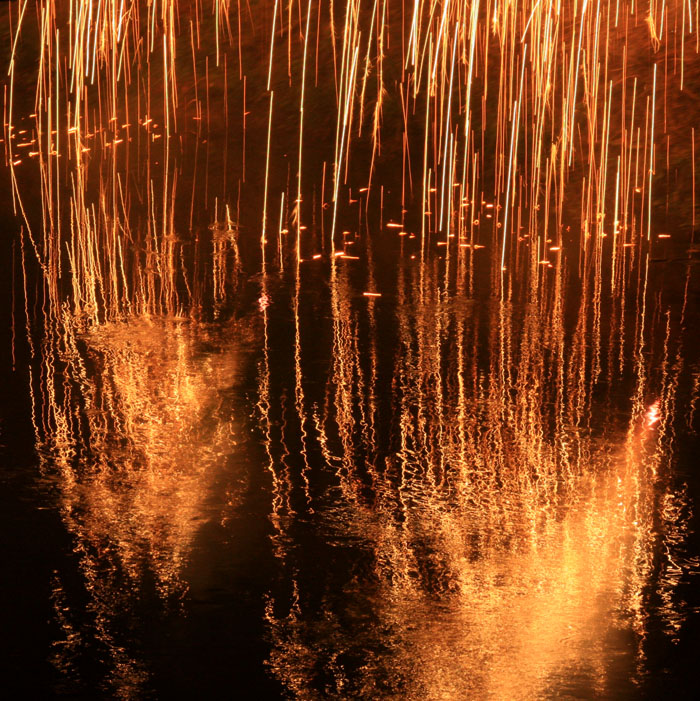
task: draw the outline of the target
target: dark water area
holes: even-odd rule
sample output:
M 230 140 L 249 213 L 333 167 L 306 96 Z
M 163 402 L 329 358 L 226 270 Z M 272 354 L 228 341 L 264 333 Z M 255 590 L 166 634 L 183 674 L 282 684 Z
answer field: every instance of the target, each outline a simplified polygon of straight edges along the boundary
M 416 10 L 396 3 L 279 5 L 274 34 L 272 5 L 187 2 L 174 3 L 128 3 L 122 27 L 53 3 L 28 4 L 18 35 L 21 2 L 0 9 L 0 54 L 4 95 L 0 205 L 0 545 L 2 564 L 3 691 L 6 698 L 579 699 L 696 698 L 700 635 L 700 344 L 700 296 L 695 169 L 700 68 L 690 4 L 663 2 L 645 18 L 631 7 L 509 6 L 419 3 Z M 275 54 L 267 87 L 271 35 Z

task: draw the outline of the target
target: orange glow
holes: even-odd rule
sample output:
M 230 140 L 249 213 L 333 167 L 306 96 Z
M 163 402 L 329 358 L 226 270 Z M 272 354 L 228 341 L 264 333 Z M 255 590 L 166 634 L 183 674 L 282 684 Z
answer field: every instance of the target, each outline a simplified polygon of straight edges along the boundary
M 656 423 L 660 421 L 661 417 L 660 406 L 658 401 L 651 405 L 648 409 L 646 413 L 646 424 L 649 428 L 653 427 Z

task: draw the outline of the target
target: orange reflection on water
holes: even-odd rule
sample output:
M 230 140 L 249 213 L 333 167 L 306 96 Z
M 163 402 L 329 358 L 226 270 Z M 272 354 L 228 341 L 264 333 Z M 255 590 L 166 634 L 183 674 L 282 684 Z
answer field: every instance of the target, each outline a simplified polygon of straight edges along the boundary
M 612 374 L 633 409 L 622 416 L 595 393 L 603 359 L 620 357 L 617 343 L 629 342 L 623 332 L 606 335 L 602 309 L 591 308 L 587 294 L 572 306 L 571 322 L 565 322 L 566 294 L 557 278 L 530 301 L 479 303 L 457 300 L 444 293 L 427 262 L 419 285 L 405 267 L 400 274 L 394 303 L 397 326 L 391 378 L 383 386 L 365 356 L 376 341 L 376 326 L 363 321 L 364 307 L 346 276 L 338 275 L 331 296 L 333 351 L 326 390 L 312 437 L 334 477 L 334 498 L 324 495 L 315 502 L 317 538 L 327 541 L 332 564 L 302 574 L 289 551 L 279 565 L 289 576 L 290 598 L 270 595 L 266 614 L 273 646 L 269 664 L 279 680 L 295 697 L 358 697 L 527 699 L 632 692 L 644 678 L 650 597 L 659 597 L 655 615 L 672 637 L 686 614 L 672 593 L 682 571 L 674 559 L 686 527 L 687 499 L 670 478 L 674 405 L 682 365 L 679 353 L 671 366 L 670 327 L 656 324 L 657 349 L 652 359 L 639 363 L 645 335 L 636 335 L 631 382 Z M 384 417 L 396 430 L 391 442 L 379 429 L 381 413 Z M 390 410 L 376 404 L 383 387 L 391 387 Z
M 70 677 L 71 663 L 83 647 L 95 641 L 106 649 L 108 689 L 119 696 L 133 697 L 148 676 L 120 622 L 124 615 L 136 616 L 144 596 L 151 596 L 168 606 L 176 605 L 189 586 L 182 576 L 201 525 L 221 516 L 208 505 L 214 485 L 236 443 L 236 418 L 227 394 L 241 373 L 240 343 L 231 342 L 232 328 L 212 336 L 204 326 L 177 319 L 153 320 L 132 318 L 126 323 L 107 324 L 77 337 L 69 321 L 60 336 L 48 335 L 44 349 L 46 357 L 40 403 L 42 428 L 37 424 L 45 473 L 50 480 L 60 470 L 56 484 L 62 519 L 73 540 L 89 601 L 83 613 L 79 605 L 66 603 L 67 594 L 58 573 L 53 584 L 57 618 L 65 637 L 55 643 L 54 663 Z M 52 380 L 61 360 L 64 364 L 63 385 L 58 390 Z M 46 433 L 45 426 L 64 427 Z

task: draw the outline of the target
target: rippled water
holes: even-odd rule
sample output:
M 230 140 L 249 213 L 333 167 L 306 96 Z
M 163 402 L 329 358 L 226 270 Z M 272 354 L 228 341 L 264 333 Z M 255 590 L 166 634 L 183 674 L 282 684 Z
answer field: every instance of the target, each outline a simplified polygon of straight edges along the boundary
M 647 284 L 603 299 L 564 280 L 563 269 L 552 270 L 534 301 L 526 284 L 508 300 L 468 293 L 469 268 L 464 266 L 446 286 L 440 258 L 422 266 L 402 258 L 386 266 L 380 249 L 368 273 L 378 297 L 363 296 L 367 283 L 354 261 L 310 261 L 296 274 L 250 278 L 244 285 L 248 302 L 226 322 L 198 323 L 190 319 L 136 317 L 79 334 L 69 327 L 46 334 L 33 365 L 33 417 L 39 462 L 6 479 L 13 497 L 24 497 L 11 526 L 16 548 L 39 560 L 22 563 L 37 638 L 23 642 L 48 689 L 73 696 L 89 688 L 123 698 L 221 689 L 300 698 L 470 698 L 633 697 L 689 682 L 698 597 L 694 586 L 700 563 L 695 529 L 698 368 L 694 333 L 698 290 L 694 266 L 646 267 Z M 24 445 L 15 433 L 3 462 Z

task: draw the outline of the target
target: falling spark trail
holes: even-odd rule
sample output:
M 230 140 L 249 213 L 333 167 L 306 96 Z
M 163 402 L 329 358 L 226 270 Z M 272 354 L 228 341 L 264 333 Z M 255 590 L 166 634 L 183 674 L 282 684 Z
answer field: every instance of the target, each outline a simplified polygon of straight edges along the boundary
M 262 270 L 264 275 L 265 269 L 265 249 L 266 239 L 267 207 L 268 191 L 269 173 L 270 149 L 271 141 L 272 121 L 274 90 L 270 92 L 269 112 L 266 159 L 265 177 L 265 181 L 263 197 L 263 212 L 261 230 L 261 242 Z
M 503 294 L 503 275 L 505 264 L 505 254 L 508 231 L 508 219 L 511 207 L 511 185 L 513 177 L 513 167 L 514 161 L 517 157 L 517 141 L 519 132 L 520 110 L 520 106 L 522 102 L 522 93 L 524 77 L 524 71 L 528 45 L 524 44 L 522 59 L 520 85 L 518 98 L 514 104 L 511 137 L 511 145 L 509 159 L 508 175 L 505 204 L 505 213 L 503 231 L 501 258 L 501 294 Z

